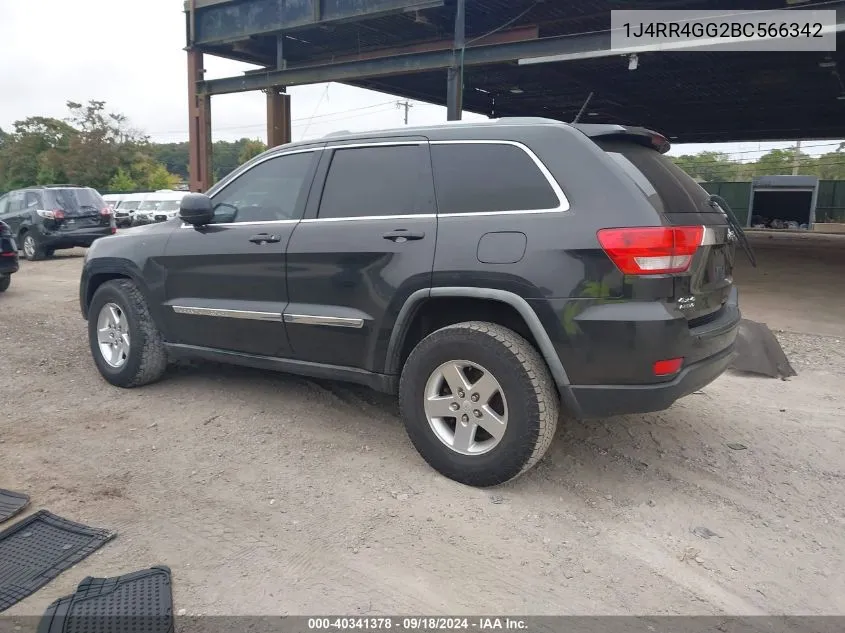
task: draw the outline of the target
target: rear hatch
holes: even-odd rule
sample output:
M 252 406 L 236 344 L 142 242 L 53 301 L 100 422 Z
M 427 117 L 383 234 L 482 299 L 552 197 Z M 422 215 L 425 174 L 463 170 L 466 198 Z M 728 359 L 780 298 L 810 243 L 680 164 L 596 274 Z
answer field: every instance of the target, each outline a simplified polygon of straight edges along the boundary
M 98 192 L 90 188 L 51 188 L 44 192 L 46 207 L 53 211 L 58 230 L 65 231 L 71 231 L 85 228 L 108 227 L 111 221 L 111 211 Z
M 698 244 L 688 244 L 679 251 L 690 255 L 688 267 L 683 266 L 684 261 L 679 259 L 681 271 L 668 273 L 673 279 L 670 301 L 687 317 L 690 327 L 704 324 L 716 318 L 729 297 L 732 288 L 735 241 L 726 215 L 718 206 L 711 204 L 709 193 L 661 152 L 668 150 L 668 142 L 658 135 L 645 131 L 626 134 L 616 134 L 593 139 L 640 189 L 661 218 L 665 226 L 673 229 L 677 246 L 680 241 L 699 240 Z

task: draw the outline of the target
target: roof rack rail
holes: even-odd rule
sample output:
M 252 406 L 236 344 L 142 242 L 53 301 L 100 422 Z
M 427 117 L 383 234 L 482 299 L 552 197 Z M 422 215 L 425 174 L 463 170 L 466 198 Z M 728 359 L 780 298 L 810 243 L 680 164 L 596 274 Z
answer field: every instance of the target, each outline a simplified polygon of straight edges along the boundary
M 67 183 L 62 183 L 60 184 L 53 184 L 39 185 L 32 188 L 40 189 L 59 188 L 63 188 L 67 187 L 72 188 L 85 188 L 82 186 L 77 184 Z

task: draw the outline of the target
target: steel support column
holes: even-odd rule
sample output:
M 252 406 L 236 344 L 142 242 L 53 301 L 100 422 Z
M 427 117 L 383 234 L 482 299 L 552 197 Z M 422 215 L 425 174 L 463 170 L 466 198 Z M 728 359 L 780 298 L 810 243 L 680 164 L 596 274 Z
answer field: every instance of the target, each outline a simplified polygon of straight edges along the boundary
M 290 101 L 290 96 L 284 92 L 284 88 L 272 87 L 267 90 L 267 140 L 268 148 L 286 144 L 292 141 Z
M 447 120 L 452 121 L 462 119 L 463 101 L 463 82 L 465 35 L 465 0 L 457 0 L 452 64 L 448 70 L 447 85 Z
M 205 71 L 204 67 L 203 54 L 196 50 L 188 50 L 189 99 L 189 187 L 192 192 L 205 192 L 210 188 L 212 181 L 211 96 L 207 94 L 200 94 L 197 89 L 198 83 L 203 80 Z

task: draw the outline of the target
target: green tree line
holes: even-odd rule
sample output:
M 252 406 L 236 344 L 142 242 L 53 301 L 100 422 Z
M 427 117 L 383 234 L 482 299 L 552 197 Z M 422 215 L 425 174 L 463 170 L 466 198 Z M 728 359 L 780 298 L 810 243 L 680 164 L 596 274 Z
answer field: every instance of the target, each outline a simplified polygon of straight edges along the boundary
M 188 143 L 155 144 L 151 142 L 146 134 L 130 127 L 125 116 L 108 111 L 104 101 L 91 100 L 86 104 L 67 102 L 68 116 L 63 120 L 48 117 L 34 116 L 14 123 L 11 131 L 0 130 L 0 192 L 41 184 L 71 183 L 94 187 L 101 191 L 131 192 L 173 188 L 188 177 Z M 242 139 L 236 142 L 218 142 L 213 144 L 213 168 L 216 180 L 267 148 L 258 140 Z
M 845 143 L 834 151 L 815 156 L 809 155 L 794 148 L 771 150 L 755 161 L 743 162 L 734 160 L 727 154 L 721 152 L 707 151 L 697 154 L 672 157 L 675 163 L 693 177 L 705 182 L 742 182 L 749 181 L 758 176 L 781 175 L 791 175 L 797 158 L 799 175 L 817 176 L 820 180 L 845 180 Z

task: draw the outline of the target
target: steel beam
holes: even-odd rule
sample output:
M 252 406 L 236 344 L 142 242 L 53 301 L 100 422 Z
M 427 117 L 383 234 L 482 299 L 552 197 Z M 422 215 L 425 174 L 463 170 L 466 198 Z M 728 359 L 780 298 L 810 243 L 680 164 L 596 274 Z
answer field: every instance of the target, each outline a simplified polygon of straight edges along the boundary
M 378 58 L 336 63 L 291 67 L 284 70 L 272 70 L 252 72 L 241 77 L 231 77 L 201 82 L 198 89 L 202 94 L 223 94 L 265 89 L 274 86 L 290 86 L 337 81 L 352 81 L 369 78 L 449 69 L 453 63 L 453 54 L 451 49 L 427 52 L 399 55 L 386 55 Z M 572 37 L 565 36 L 491 45 L 466 47 L 464 54 L 463 67 L 512 62 L 531 57 L 539 57 L 568 52 L 579 52 L 610 48 L 610 34 L 599 33 Z
M 188 50 L 189 111 L 189 189 L 194 192 L 204 192 L 212 185 L 212 172 L 211 163 L 212 155 L 211 122 L 211 94 L 200 94 L 196 89 L 205 72 L 204 67 L 203 54 L 197 50 Z
M 452 51 L 453 60 L 447 75 L 447 120 L 452 121 L 462 119 L 463 91 L 463 76 L 465 45 L 465 0 L 457 0 L 454 35 L 454 43 Z
M 268 148 L 276 147 L 285 144 L 290 143 L 292 139 L 290 101 L 290 95 L 286 94 L 282 88 L 270 88 L 267 92 L 267 122 L 268 126 L 267 137 Z
M 282 32 L 320 24 L 365 19 L 393 13 L 397 13 L 443 6 L 444 0 L 279 0 L 231 0 L 203 6 L 203 2 L 198 3 L 196 11 L 197 24 L 196 31 L 196 42 L 200 44 L 213 44 L 245 39 L 252 36 Z

